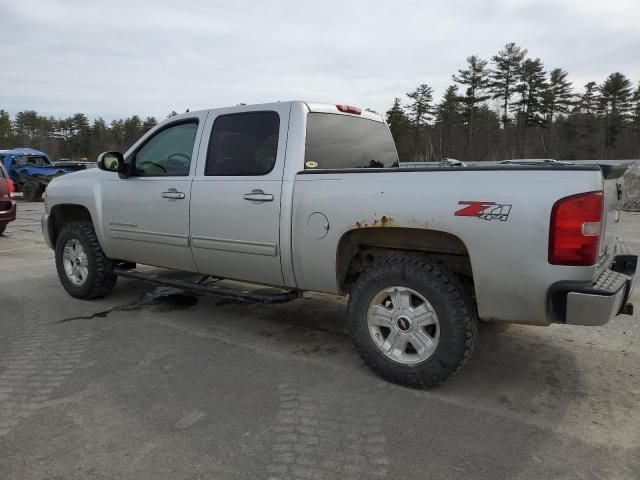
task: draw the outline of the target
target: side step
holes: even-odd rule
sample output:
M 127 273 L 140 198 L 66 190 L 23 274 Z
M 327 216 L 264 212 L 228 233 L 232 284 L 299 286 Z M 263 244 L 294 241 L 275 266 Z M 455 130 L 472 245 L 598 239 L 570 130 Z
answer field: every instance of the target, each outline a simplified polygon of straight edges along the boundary
M 284 303 L 301 297 L 300 291 L 292 290 L 279 293 L 262 293 L 236 289 L 214 285 L 208 285 L 144 273 L 120 267 L 115 267 L 113 271 L 116 275 L 123 277 L 130 278 L 157 285 L 166 286 L 197 292 L 210 295 L 249 301 L 257 303 L 268 304 Z

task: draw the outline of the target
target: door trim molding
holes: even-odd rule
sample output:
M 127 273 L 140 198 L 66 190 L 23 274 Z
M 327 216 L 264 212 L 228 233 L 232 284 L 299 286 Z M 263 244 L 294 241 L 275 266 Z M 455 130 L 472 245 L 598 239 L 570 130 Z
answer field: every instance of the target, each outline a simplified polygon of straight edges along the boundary
M 268 243 L 247 241 L 199 236 L 192 236 L 192 247 L 196 248 L 225 251 L 268 256 L 278 256 L 277 244 L 273 243 Z
M 161 244 L 184 247 L 189 247 L 189 238 L 185 235 L 164 233 L 151 231 L 134 230 L 122 228 L 109 228 L 109 232 L 112 238 Z

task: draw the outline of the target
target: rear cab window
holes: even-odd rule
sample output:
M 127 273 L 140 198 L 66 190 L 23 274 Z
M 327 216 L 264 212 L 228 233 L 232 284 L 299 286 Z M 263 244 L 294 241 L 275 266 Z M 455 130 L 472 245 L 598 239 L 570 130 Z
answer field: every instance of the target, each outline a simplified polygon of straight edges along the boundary
M 305 170 L 336 169 L 387 168 L 398 167 L 398 157 L 394 141 L 386 124 L 373 120 L 347 115 L 310 112 L 307 117 L 307 128 L 305 146 Z

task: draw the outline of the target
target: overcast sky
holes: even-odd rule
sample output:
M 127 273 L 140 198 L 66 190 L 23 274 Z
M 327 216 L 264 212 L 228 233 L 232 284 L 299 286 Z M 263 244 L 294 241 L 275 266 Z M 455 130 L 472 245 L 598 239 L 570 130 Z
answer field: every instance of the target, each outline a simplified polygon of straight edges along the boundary
M 173 0 L 0 0 L 0 16 L 3 32 L 0 42 L 0 106 L 11 113 L 30 108 L 44 114 L 60 116 L 81 112 L 110 119 L 136 114 L 163 117 L 169 112 L 278 100 L 301 99 L 348 103 L 385 112 L 395 96 L 402 96 L 422 82 L 432 85 L 438 99 L 455 73 L 473 52 L 488 59 L 511 40 L 528 49 L 531 57 L 540 57 L 548 70 L 559 66 L 569 71 L 569 79 L 578 87 L 591 80 L 601 82 L 610 72 L 621 71 L 635 83 L 640 82 L 640 0 L 465 0 L 431 1 L 267 0 L 263 1 Z

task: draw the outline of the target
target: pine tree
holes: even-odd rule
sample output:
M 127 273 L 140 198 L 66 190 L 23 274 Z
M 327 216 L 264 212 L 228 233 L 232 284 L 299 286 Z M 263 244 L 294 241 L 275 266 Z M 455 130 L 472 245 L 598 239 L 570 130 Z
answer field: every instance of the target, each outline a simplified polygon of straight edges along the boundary
M 633 135 L 633 145 L 632 150 L 635 146 L 635 150 L 633 154 L 634 158 L 640 158 L 640 82 L 638 82 L 638 85 L 632 96 L 632 113 Z
M 474 121 L 478 107 L 483 102 L 491 98 L 486 93 L 490 83 L 487 68 L 487 61 L 480 59 L 477 55 L 473 55 L 466 58 L 467 68 L 458 70 L 458 75 L 452 75 L 453 81 L 467 87 L 462 101 L 464 105 L 464 115 L 467 125 L 467 140 L 466 149 L 468 154 L 471 147 L 474 125 Z
M 623 122 L 631 109 L 632 87 L 631 81 L 622 74 L 617 72 L 609 75 L 609 76 L 598 89 L 600 94 L 599 105 L 599 110 L 606 120 L 606 127 L 605 148 L 609 150 L 614 148 L 622 127 Z
M 412 92 L 406 94 L 413 101 L 405 107 L 408 111 L 408 116 L 413 127 L 417 129 L 426 125 L 431 118 L 433 111 L 433 95 L 432 88 L 426 84 L 422 84 Z
M 573 102 L 574 95 L 572 91 L 572 84 L 567 79 L 568 73 L 559 67 L 550 72 L 548 84 L 543 96 L 543 105 L 547 123 L 551 125 L 556 115 L 568 113 Z
M 590 115 L 594 114 L 597 111 L 599 99 L 598 98 L 597 85 L 595 81 L 591 81 L 584 85 L 585 91 L 580 98 L 580 99 L 577 105 L 577 109 L 579 113 Z
M 402 108 L 400 98 L 396 97 L 391 108 L 386 113 L 386 121 L 395 140 L 398 142 L 402 135 L 406 133 L 410 128 L 410 121 Z
M 435 119 L 436 126 L 439 127 L 440 137 L 439 145 L 440 157 L 449 157 L 454 156 L 455 135 L 462 122 L 462 108 L 461 99 L 458 93 L 458 86 L 452 85 L 447 88 L 442 100 L 436 108 Z
M 541 60 L 538 58 L 534 59 L 525 59 L 522 63 L 519 74 L 517 83 L 514 89 L 516 95 L 516 99 L 511 105 L 511 111 L 515 113 L 517 121 L 516 142 L 517 155 L 520 159 L 524 156 L 527 143 L 528 132 L 530 131 L 530 127 L 534 127 L 542 124 L 542 99 L 546 83 L 546 74 Z
M 638 85 L 632 96 L 631 100 L 632 106 L 631 111 L 632 115 L 633 123 L 640 125 L 640 82 L 638 82 Z
M 603 140 L 598 136 L 599 126 L 599 121 L 597 114 L 599 101 L 596 81 L 590 81 L 584 85 L 584 93 L 580 96 L 573 113 L 573 122 L 576 128 L 578 141 L 574 145 L 574 149 L 580 158 L 590 159 L 597 158 L 597 153 Z
M 554 120 L 558 115 L 569 113 L 571 106 L 575 103 L 573 99 L 572 84 L 567 79 L 568 73 L 560 68 L 555 68 L 550 72 L 547 86 L 543 94 L 543 112 L 545 117 L 546 129 L 545 156 L 549 156 L 552 151 L 552 128 Z
M 526 126 L 536 125 L 542 122 L 542 110 L 543 96 L 546 86 L 546 74 L 541 60 L 537 58 L 533 60 L 527 58 L 522 64 L 519 81 L 515 89 L 519 97 L 513 106 L 515 111 L 520 114 L 523 119 Z
M 600 96 L 600 110 L 604 115 L 614 117 L 618 116 L 622 117 L 628 114 L 631 107 L 632 85 L 631 81 L 622 74 L 618 72 L 609 75 L 609 76 L 598 89 Z
M 142 129 L 146 132 L 155 127 L 158 123 L 155 117 L 153 117 L 147 116 L 142 125 Z
M 491 81 L 490 85 L 493 98 L 501 101 L 502 107 L 502 121 L 505 128 L 509 121 L 508 110 L 514 91 L 515 85 L 518 80 L 520 74 L 522 62 L 528 51 L 517 46 L 513 42 L 505 45 L 505 47 L 492 57 L 493 67 L 490 73 Z
M 458 87 L 454 85 L 450 85 L 445 92 L 442 100 L 436 108 L 435 117 L 436 124 L 442 124 L 459 125 L 462 117 L 462 110 L 461 99 L 458 93 Z
M 12 124 L 11 119 L 9 113 L 2 109 L 0 109 L 0 149 L 9 148 L 14 146 L 10 144 L 12 137 Z

